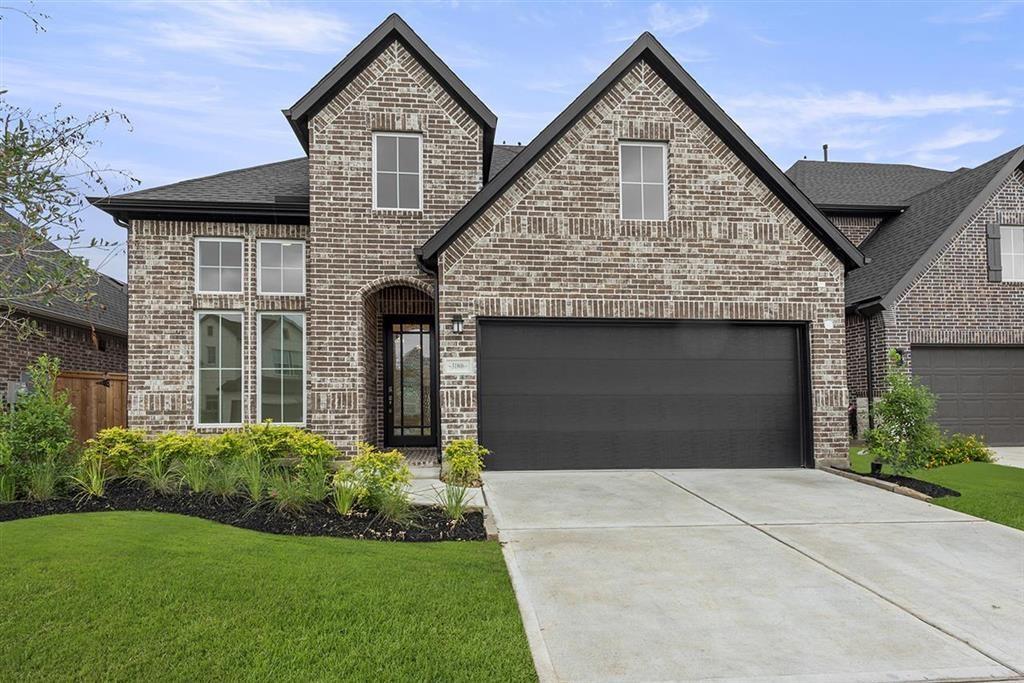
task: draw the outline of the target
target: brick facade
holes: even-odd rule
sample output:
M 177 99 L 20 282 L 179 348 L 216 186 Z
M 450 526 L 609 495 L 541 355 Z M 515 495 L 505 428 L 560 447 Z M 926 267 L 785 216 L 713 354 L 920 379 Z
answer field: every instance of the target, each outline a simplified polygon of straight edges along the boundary
M 876 396 L 880 388 L 885 368 L 885 351 L 892 348 L 912 349 L 915 344 L 1024 344 L 1024 282 L 992 282 L 988 281 L 986 227 L 990 221 L 1024 224 L 1024 173 L 1017 170 L 1003 185 L 897 300 L 891 309 L 873 317 L 874 365 Z M 849 387 L 853 395 L 859 398 L 866 397 L 866 367 L 864 363 L 863 336 L 849 335 Z M 911 353 L 905 356 L 910 369 L 913 361 Z
M 844 461 L 847 456 L 843 266 L 706 126 L 653 70 L 641 62 L 609 89 L 598 102 L 440 256 L 440 319 L 447 320 L 459 313 L 467 322 L 462 335 L 441 334 L 441 357 L 473 359 L 476 355 L 475 316 L 528 316 L 624 318 L 778 320 L 809 321 L 815 454 L 819 462 Z M 670 208 L 668 222 L 619 220 L 618 141 L 626 138 L 668 142 Z M 476 435 L 475 375 L 446 375 L 442 363 L 441 384 L 442 432 L 445 439 Z
M 308 326 L 309 381 L 307 395 L 308 424 L 345 447 L 357 440 L 376 440 L 381 432 L 377 388 L 380 375 L 377 300 L 396 302 L 395 296 L 380 293 L 388 287 L 415 288 L 432 298 L 433 280 L 419 269 L 412 253 L 477 192 L 482 184 L 483 131 L 407 49 L 395 40 L 310 121 L 310 231 L 307 279 L 309 315 Z M 372 135 L 374 131 L 412 132 L 422 134 L 423 205 L 420 211 L 388 211 L 372 209 Z M 421 302 L 409 300 L 408 314 L 424 310 Z
M 846 236 L 855 246 L 859 246 L 872 231 L 884 220 L 885 216 L 862 216 L 840 215 L 837 214 L 828 216 L 832 223 L 843 232 Z
M 128 350 L 125 337 L 96 331 L 94 339 L 92 330 L 83 327 L 40 319 L 36 320 L 41 335 L 31 335 L 21 339 L 11 327 L 0 328 L 0 348 L 4 349 L 0 363 L 0 382 L 18 381 L 28 365 L 41 355 L 46 354 L 60 358 L 62 370 L 123 373 L 127 371 Z

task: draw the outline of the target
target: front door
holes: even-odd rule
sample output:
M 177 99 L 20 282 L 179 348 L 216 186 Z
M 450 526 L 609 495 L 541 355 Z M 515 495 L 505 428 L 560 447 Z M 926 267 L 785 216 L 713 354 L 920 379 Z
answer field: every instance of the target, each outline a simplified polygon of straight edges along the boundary
M 387 316 L 384 321 L 385 375 L 385 445 L 390 446 L 431 446 L 436 444 L 436 402 L 434 398 L 433 365 L 433 318 L 429 316 Z

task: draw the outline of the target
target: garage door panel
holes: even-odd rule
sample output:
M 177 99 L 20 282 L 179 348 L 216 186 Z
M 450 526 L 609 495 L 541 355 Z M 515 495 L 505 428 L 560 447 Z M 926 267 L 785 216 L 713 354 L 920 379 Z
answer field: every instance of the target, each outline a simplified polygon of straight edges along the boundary
M 798 326 L 721 323 L 676 323 L 646 324 L 590 322 L 482 320 L 480 325 L 478 394 L 481 442 L 491 450 L 489 469 L 676 467 L 754 467 L 800 466 L 803 452 L 803 415 Z
M 912 351 L 913 372 L 937 394 L 936 420 L 944 430 L 951 432 L 972 433 L 984 436 L 990 445 L 1024 445 L 1024 347 L 1014 346 L 913 346 Z

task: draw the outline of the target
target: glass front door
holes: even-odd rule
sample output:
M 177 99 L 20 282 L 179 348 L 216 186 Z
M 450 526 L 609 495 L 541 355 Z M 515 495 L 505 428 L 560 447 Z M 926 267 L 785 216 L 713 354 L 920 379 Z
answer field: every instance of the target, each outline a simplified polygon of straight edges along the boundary
M 385 374 L 385 445 L 427 446 L 436 444 L 435 413 L 435 402 L 433 397 L 432 356 L 433 319 L 429 316 L 386 317 L 384 326 L 385 334 L 384 342 L 386 359 Z

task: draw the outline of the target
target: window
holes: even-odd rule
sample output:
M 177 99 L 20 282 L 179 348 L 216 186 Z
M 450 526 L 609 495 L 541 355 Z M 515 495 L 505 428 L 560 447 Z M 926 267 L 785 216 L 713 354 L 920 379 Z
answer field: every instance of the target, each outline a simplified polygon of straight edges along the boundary
M 421 137 L 416 134 L 375 133 L 373 137 L 374 176 L 373 187 L 373 205 L 375 209 L 419 210 L 421 206 Z
M 667 169 L 666 164 L 667 146 L 663 143 L 622 142 L 620 146 L 620 168 L 621 218 L 626 219 L 655 220 L 665 220 L 667 213 Z
M 243 241 L 239 239 L 197 238 L 196 243 L 196 291 L 206 293 L 235 293 L 242 292 L 243 255 Z
M 258 283 L 258 293 L 263 294 L 304 294 L 304 241 L 260 240 L 257 244 L 259 266 Z
M 240 425 L 242 420 L 242 314 L 238 312 L 198 312 L 196 316 L 196 422 L 200 425 Z
M 1024 226 L 1000 226 L 1000 252 L 1003 281 L 1024 281 Z
M 295 424 L 300 425 L 304 423 L 305 403 L 305 382 L 304 315 L 300 313 L 260 313 L 259 381 L 260 421 L 270 419 L 278 423 Z

